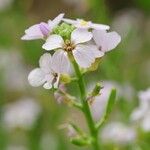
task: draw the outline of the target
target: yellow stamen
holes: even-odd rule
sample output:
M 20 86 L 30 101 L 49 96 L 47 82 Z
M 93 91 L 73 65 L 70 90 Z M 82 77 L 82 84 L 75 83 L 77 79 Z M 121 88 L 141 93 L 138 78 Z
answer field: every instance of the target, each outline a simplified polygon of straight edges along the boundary
M 80 23 L 81 26 L 87 26 L 88 24 L 88 22 L 84 20 L 81 20 Z

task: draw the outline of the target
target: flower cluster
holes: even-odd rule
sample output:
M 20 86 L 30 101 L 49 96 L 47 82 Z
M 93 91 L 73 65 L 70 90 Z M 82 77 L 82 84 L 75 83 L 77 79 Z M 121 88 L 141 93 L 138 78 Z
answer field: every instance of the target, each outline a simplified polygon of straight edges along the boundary
M 44 89 L 51 89 L 52 87 L 57 88 L 60 81 L 61 74 L 68 74 L 70 70 L 71 64 L 70 66 L 70 61 L 74 60 L 78 64 L 80 68 L 88 68 L 95 62 L 96 58 L 101 58 L 106 52 L 111 50 L 115 48 L 121 40 L 121 37 L 115 32 L 108 32 L 109 26 L 105 25 L 92 23 L 91 21 L 85 21 L 81 19 L 73 20 L 64 18 L 64 14 L 60 14 L 55 19 L 47 21 L 47 23 L 43 22 L 34 25 L 25 30 L 25 35 L 20 39 L 25 40 L 30 40 L 43 39 L 45 42 L 42 47 L 44 49 L 47 51 L 54 51 L 53 55 L 46 53 L 40 58 L 39 63 L 40 67 L 33 70 L 29 75 L 28 79 L 30 84 L 35 87 L 43 85 Z

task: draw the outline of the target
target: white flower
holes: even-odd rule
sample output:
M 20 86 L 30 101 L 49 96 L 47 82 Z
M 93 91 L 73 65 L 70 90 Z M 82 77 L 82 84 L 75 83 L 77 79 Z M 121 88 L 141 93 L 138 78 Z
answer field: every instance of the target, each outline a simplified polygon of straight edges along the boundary
M 131 115 L 131 120 L 134 122 L 139 122 L 139 124 L 145 132 L 146 131 L 150 131 L 150 89 L 145 90 L 147 91 L 143 91 L 139 92 L 139 95 L 140 103 L 139 107 L 134 110 Z
M 95 42 L 99 49 L 100 50 L 103 52 L 105 52 L 109 51 L 113 49 L 120 43 L 121 39 L 120 35 L 116 32 L 108 32 L 104 30 L 93 30 L 93 38 Z
M 108 143 L 123 144 L 127 144 L 132 143 L 135 139 L 136 137 L 136 133 L 134 129 L 123 124 L 124 123 L 118 122 L 113 122 L 104 127 L 103 131 L 102 129 L 101 137 L 103 141 L 103 142 Z
M 91 29 L 89 28 L 100 30 L 109 30 L 110 27 L 108 25 L 98 24 L 93 23 L 90 21 L 86 21 L 82 19 L 72 20 L 73 19 L 68 19 L 64 18 L 63 21 L 65 21 L 65 22 L 73 25 L 78 28 L 83 29 Z
M 48 21 L 48 23 L 42 22 L 40 24 L 36 24 L 30 27 L 26 30 L 25 31 L 25 35 L 20 39 L 25 40 L 32 40 L 39 39 L 43 39 L 48 36 L 50 35 L 53 30 L 61 21 L 64 15 L 65 14 L 59 14 L 55 19 L 51 20 Z
M 70 42 L 69 40 L 64 41 L 62 37 L 59 35 L 52 35 L 47 39 L 45 44 L 43 45 L 43 49 L 48 50 L 60 49 L 59 51 L 65 55 L 66 56 L 68 52 L 72 52 L 73 55 L 75 59 L 79 66 L 86 68 L 90 66 L 95 60 L 95 58 L 104 56 L 103 52 L 100 52 L 95 45 L 89 44 L 84 43 L 89 41 L 92 39 L 92 33 L 87 31 L 86 29 L 75 29 L 71 34 L 71 38 Z M 83 43 L 85 44 L 81 44 Z
M 32 71 L 31 72 L 28 77 L 28 80 L 31 85 L 35 87 L 37 87 L 43 85 L 44 88 L 47 89 L 51 89 L 54 84 L 54 87 L 57 88 L 58 86 L 60 75 L 62 73 L 67 73 L 69 69 L 70 65 L 66 55 L 60 50 L 56 51 L 52 57 L 49 53 L 44 53 L 46 54 L 42 55 L 39 61 L 40 68 L 37 68 Z
M 4 123 L 5 127 L 8 127 L 8 129 L 20 128 L 27 129 L 31 129 L 33 125 L 37 119 L 41 111 L 41 110 L 40 106 L 36 103 L 35 102 L 35 101 L 30 98 L 25 98 L 11 104 L 9 104 L 4 107 L 3 114 L 2 118 L 3 118 Z

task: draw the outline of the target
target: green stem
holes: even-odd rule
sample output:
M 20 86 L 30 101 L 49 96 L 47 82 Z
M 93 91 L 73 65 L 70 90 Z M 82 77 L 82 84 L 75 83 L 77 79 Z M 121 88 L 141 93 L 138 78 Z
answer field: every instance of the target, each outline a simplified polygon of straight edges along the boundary
M 93 149 L 96 150 L 100 150 L 99 144 L 98 141 L 98 132 L 95 126 L 95 124 L 92 117 L 88 103 L 88 101 L 86 99 L 86 92 L 84 82 L 83 77 L 80 70 L 78 64 L 74 61 L 76 60 L 72 61 L 72 63 L 74 67 L 75 72 L 78 79 L 78 83 L 80 91 L 82 106 L 83 104 L 83 111 L 88 125 L 91 135 L 93 138 L 94 139 L 93 144 Z

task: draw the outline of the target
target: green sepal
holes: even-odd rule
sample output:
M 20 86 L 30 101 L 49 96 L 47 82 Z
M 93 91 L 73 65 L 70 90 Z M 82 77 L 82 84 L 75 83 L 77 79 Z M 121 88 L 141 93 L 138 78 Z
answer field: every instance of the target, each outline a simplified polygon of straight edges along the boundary
M 68 74 L 61 74 L 60 79 L 61 82 L 66 83 L 70 83 L 72 79 L 71 78 Z

